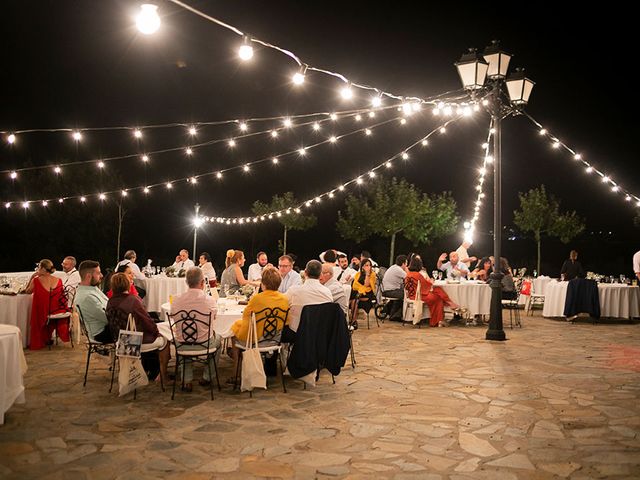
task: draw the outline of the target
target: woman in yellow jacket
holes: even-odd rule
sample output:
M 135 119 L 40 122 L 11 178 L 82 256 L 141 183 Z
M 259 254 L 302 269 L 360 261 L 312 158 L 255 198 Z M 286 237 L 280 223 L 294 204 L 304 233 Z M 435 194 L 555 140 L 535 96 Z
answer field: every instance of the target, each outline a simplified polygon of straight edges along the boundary
M 352 308 L 355 308 L 356 300 L 358 300 L 358 308 L 364 310 L 368 314 L 374 304 L 377 283 L 376 274 L 372 269 L 372 264 L 370 259 L 366 259 L 361 262 L 360 269 L 355 276 L 352 285 L 352 292 L 351 296 L 352 300 Z M 353 312 L 352 321 L 355 321 L 355 314 L 358 312 Z
M 259 321 L 264 317 L 264 313 L 257 313 L 266 308 L 279 308 L 282 312 L 276 311 L 278 314 L 277 327 L 277 331 L 281 331 L 284 326 L 285 313 L 289 308 L 289 303 L 287 297 L 278 291 L 281 281 L 280 273 L 274 267 L 268 267 L 263 270 L 261 281 L 262 292 L 252 296 L 249 302 L 243 312 L 243 318 L 236 321 L 231 327 L 235 337 L 232 346 L 238 340 L 244 342 L 247 340 L 250 323 L 251 323 L 252 313 L 256 313 L 256 317 L 257 333 L 258 339 L 262 338 L 264 331 L 264 321 Z M 234 362 L 238 362 L 239 356 L 239 349 L 234 346 L 231 353 Z M 230 383 L 236 379 L 232 377 Z

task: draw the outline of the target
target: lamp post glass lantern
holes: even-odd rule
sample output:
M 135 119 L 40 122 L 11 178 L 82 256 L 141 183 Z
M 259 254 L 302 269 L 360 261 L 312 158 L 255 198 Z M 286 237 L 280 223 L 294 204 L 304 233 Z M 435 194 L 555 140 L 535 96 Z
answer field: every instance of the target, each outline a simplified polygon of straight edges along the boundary
M 503 119 L 520 113 L 522 107 L 527 104 L 534 84 L 530 79 L 526 78 L 523 71 L 519 70 L 507 78 L 507 74 L 511 56 L 500 48 L 498 40 L 484 50 L 482 58 L 474 49 L 470 49 L 456 64 L 463 86 L 469 93 L 472 101 L 482 98 L 483 104 L 492 118 L 493 130 L 494 216 L 493 236 L 494 244 L 494 266 L 490 284 L 492 292 L 489 329 L 486 334 L 486 340 L 506 340 L 502 319 L 502 279 L 504 275 L 501 269 L 501 234 L 502 230 L 501 213 L 501 123 Z M 504 102 L 502 93 L 506 87 L 510 102 Z

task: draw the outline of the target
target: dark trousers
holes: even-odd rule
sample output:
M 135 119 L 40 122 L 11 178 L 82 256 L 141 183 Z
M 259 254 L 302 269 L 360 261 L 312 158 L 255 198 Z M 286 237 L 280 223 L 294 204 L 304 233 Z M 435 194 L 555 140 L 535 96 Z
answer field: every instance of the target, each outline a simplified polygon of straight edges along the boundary
M 288 325 L 284 326 L 284 327 L 282 331 L 281 340 L 282 343 L 287 343 L 291 344 L 295 343 L 297 333 L 290 329 Z
M 402 309 L 404 294 L 404 289 L 396 289 L 394 290 L 383 291 L 383 296 L 395 299 L 390 301 L 387 309 L 390 319 L 401 319 L 401 313 Z

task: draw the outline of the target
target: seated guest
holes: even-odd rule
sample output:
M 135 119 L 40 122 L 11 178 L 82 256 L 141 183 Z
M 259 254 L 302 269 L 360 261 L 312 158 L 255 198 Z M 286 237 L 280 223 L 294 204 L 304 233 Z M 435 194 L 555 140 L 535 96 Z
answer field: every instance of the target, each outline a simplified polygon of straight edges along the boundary
M 134 284 L 134 277 L 132 269 L 130 264 L 123 264 L 118 267 L 115 273 L 122 273 L 126 275 L 130 282 L 130 286 L 129 293 L 136 296 L 140 297 L 136 288 Z M 107 297 L 110 298 L 114 295 L 111 289 L 109 289 L 106 294 Z
M 328 263 L 335 264 L 337 260 L 338 251 L 334 250 L 335 249 L 330 249 L 323 252 L 319 255 L 320 261 L 323 263 Z
M 30 323 L 30 350 L 40 349 L 51 343 L 52 332 L 57 328 L 59 337 L 65 342 L 69 342 L 69 317 L 49 322 L 48 315 L 69 312 L 68 301 L 64 293 L 64 287 L 60 278 L 53 276 L 55 269 L 50 259 L 44 259 L 39 262 L 38 269 L 31 277 L 24 292 L 28 294 L 33 293 Z
M 119 271 L 118 268 L 124 265 L 129 265 L 132 271 L 134 279 L 143 280 L 145 279 L 145 277 L 140 270 L 140 269 L 136 263 L 137 255 L 134 250 L 127 250 L 124 255 L 124 259 L 116 265 L 116 271 Z
M 352 268 L 349 264 L 347 256 L 344 254 L 338 254 L 337 258 L 338 262 L 338 265 L 334 267 L 334 278 L 339 282 L 345 284 L 351 284 L 352 281 L 357 271 Z
M 569 259 L 564 262 L 561 268 L 561 279 L 567 281 L 571 280 L 574 278 L 585 278 L 585 273 L 582 266 L 580 262 L 577 261 L 578 256 L 578 252 L 575 250 L 571 250 L 570 254 Z
M 374 304 L 377 282 L 376 274 L 373 270 L 371 260 L 368 258 L 364 258 L 361 263 L 360 271 L 356 273 L 352 286 L 351 301 L 352 299 L 352 309 L 354 309 L 356 305 L 356 299 L 358 308 L 363 310 L 367 315 Z
M 378 268 L 378 264 L 371 258 L 371 255 L 369 251 L 363 250 L 360 255 L 360 265 L 365 259 L 369 259 L 373 268 Z
M 517 293 L 515 285 L 514 279 L 511 268 L 509 265 L 508 261 L 505 257 L 501 257 L 500 262 L 501 272 L 503 273 L 503 277 L 501 281 L 502 287 L 502 299 L 513 300 L 517 298 Z
M 279 259 L 278 267 L 282 280 L 280 285 L 278 291 L 285 294 L 292 286 L 301 285 L 302 281 L 300 274 L 293 270 L 294 261 L 290 255 L 282 255 Z
M 161 336 L 155 323 L 146 310 L 139 297 L 129 294 L 131 285 L 129 277 L 122 273 L 117 273 L 111 277 L 111 288 L 114 294 L 107 303 L 106 314 L 113 337 L 117 339 L 120 329 L 127 329 L 129 313 L 135 318 L 136 330 L 143 333 L 142 348 L 143 352 L 159 350 L 160 374 L 164 382 L 168 382 L 167 367 L 170 354 L 169 343 L 165 338 Z
M 458 254 L 454 251 L 449 253 L 449 262 L 443 263 L 447 256 L 447 253 L 442 253 L 438 260 L 436 268 L 446 273 L 446 279 L 453 279 L 457 280 L 463 277 L 466 277 L 469 272 L 467 265 L 463 263 L 459 260 Z
M 492 271 L 492 260 L 488 257 L 483 257 L 478 263 L 476 267 L 469 275 L 470 278 L 475 278 L 478 280 L 487 282 L 490 280 L 489 277 Z
M 69 287 L 75 290 L 80 283 L 81 279 L 77 269 L 76 268 L 76 258 L 72 256 L 68 256 L 64 258 L 61 264 L 62 267 L 62 271 L 55 271 L 53 275 L 61 279 L 64 287 Z
M 115 340 L 108 327 L 108 323 L 105 312 L 108 300 L 108 298 L 98 287 L 103 277 L 100 268 L 99 262 L 90 260 L 86 260 L 80 263 L 79 272 L 81 278 L 81 282 L 77 289 L 75 299 L 75 303 L 80 309 L 84 323 L 90 338 L 102 343 L 111 343 Z
M 268 258 L 266 253 L 262 251 L 259 251 L 256 257 L 257 262 L 249 266 L 248 273 L 247 277 L 249 281 L 260 281 L 262 277 L 262 273 L 265 268 L 268 264 Z
M 187 269 L 195 266 L 194 262 L 189 258 L 189 253 L 187 249 L 182 249 L 179 254 L 176 258 L 176 260 L 172 266 L 176 271 L 183 270 L 187 271 Z
M 171 313 L 182 311 L 188 312 L 194 310 L 203 314 L 211 313 L 211 320 L 215 319 L 216 311 L 216 304 L 213 298 L 204 292 L 205 284 L 205 278 L 203 270 L 197 267 L 192 267 L 187 270 L 185 278 L 189 290 L 175 297 L 170 307 Z M 221 339 L 216 334 L 212 325 L 209 332 L 203 324 L 198 324 L 197 342 L 203 343 L 207 341 L 207 333 L 211 333 L 210 334 L 208 345 L 210 347 L 220 348 Z M 191 358 L 182 358 L 184 364 L 183 391 L 192 392 L 193 369 Z M 199 382 L 200 385 L 205 386 L 209 385 L 211 381 L 209 370 L 214 371 L 213 356 L 209 360 L 210 366 L 204 368 L 202 378 Z M 179 344 L 183 341 L 183 332 L 181 331 L 174 331 L 175 339 Z M 174 322 L 178 321 L 180 317 L 176 317 L 171 320 Z M 196 349 L 202 348 L 199 346 L 192 346 Z M 204 321 L 203 317 L 196 317 L 200 319 Z M 192 348 L 187 346 L 185 349 Z
M 471 246 L 472 242 L 468 240 L 464 240 L 462 244 L 460 245 L 456 251 L 460 262 L 465 264 L 469 268 L 472 262 L 478 261 L 477 257 L 468 255 L 468 248 Z
M 320 283 L 329 289 L 332 295 L 333 303 L 340 305 L 346 316 L 348 313 L 348 300 L 344 285 L 339 282 L 333 277 L 334 271 L 334 262 L 326 262 L 322 264 L 322 270 L 320 279 Z M 326 254 L 324 258 L 327 258 Z
M 333 302 L 333 297 L 330 290 L 319 282 L 322 271 L 322 264 L 316 260 L 310 260 L 307 264 L 305 270 L 306 281 L 302 284 L 293 286 L 285 293 L 290 305 L 289 320 L 283 330 L 282 339 L 283 343 L 294 343 L 300 320 L 301 313 L 304 306 Z
M 202 252 L 199 257 L 199 267 L 202 271 L 203 275 L 208 280 L 211 287 L 215 286 L 217 280 L 216 273 L 211 261 L 211 255 L 207 252 Z
M 406 255 L 398 255 L 395 260 L 395 264 L 390 267 L 385 273 L 382 280 L 382 294 L 386 297 L 396 299 L 391 301 L 389 306 L 388 313 L 391 320 L 401 320 L 402 304 L 402 300 L 404 297 L 404 278 L 406 277 L 408 264 Z
M 349 269 L 350 268 L 357 272 L 360 268 L 360 262 L 361 264 L 360 256 L 353 256 L 349 265 Z
M 221 288 L 220 295 L 222 297 L 236 293 L 241 287 L 248 284 L 257 287 L 260 282 L 246 280 L 242 271 L 245 261 L 244 253 L 240 250 L 233 250 L 231 249 L 227 251 L 227 257 L 225 262 L 227 267 L 223 272 L 221 276 L 220 287 Z
M 423 269 L 423 264 L 420 256 L 413 256 L 409 264 L 408 272 L 405 278 L 405 287 L 407 291 L 408 300 L 416 300 L 417 285 L 420 284 L 420 295 L 423 302 L 427 304 L 431 313 L 430 322 L 430 326 L 445 326 L 444 319 L 444 305 L 450 306 L 453 310 L 460 307 L 453 302 L 442 288 L 438 287 L 433 287 L 433 281 L 427 276 L 426 278 L 420 273 Z

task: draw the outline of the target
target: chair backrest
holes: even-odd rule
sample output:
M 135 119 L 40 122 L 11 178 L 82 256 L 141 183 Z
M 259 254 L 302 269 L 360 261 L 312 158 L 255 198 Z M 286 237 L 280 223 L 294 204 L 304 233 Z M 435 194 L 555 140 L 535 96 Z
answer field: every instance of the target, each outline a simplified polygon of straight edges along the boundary
M 263 330 L 261 338 L 257 339 L 260 341 L 267 340 L 279 340 L 279 336 L 287 320 L 290 309 L 283 309 L 279 307 L 268 307 L 255 312 L 256 324 L 257 327 L 261 322 L 263 325 Z
M 64 294 L 67 298 L 69 308 L 70 307 L 72 307 L 74 303 L 77 287 L 70 285 L 65 285 L 64 288 Z
M 410 277 L 406 277 L 405 279 L 404 298 L 409 301 L 413 301 L 417 299 L 421 295 L 420 290 L 421 286 L 420 281 Z
M 50 289 L 49 314 L 59 313 L 63 311 L 69 311 L 69 306 L 72 304 L 70 303 L 66 287 L 62 287 L 58 288 L 57 286 Z M 57 296 L 57 300 L 53 299 Z M 74 296 L 75 294 L 75 288 L 74 290 Z M 57 292 L 61 292 L 58 294 Z
M 171 314 L 167 312 L 167 317 L 170 325 L 175 344 L 188 345 L 201 345 L 208 342 L 211 335 L 211 312 L 205 313 L 195 310 L 180 310 Z

